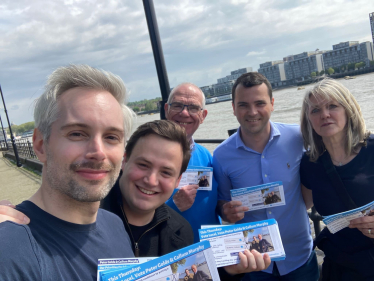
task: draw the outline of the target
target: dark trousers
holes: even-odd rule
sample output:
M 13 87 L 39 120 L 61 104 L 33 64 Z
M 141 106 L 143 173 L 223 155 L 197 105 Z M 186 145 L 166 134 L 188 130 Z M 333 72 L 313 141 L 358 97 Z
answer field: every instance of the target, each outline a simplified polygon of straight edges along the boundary
M 293 271 L 285 275 L 281 276 L 275 262 L 273 267 L 273 271 L 271 274 L 264 272 L 254 272 L 246 274 L 242 280 L 243 281 L 274 281 L 278 280 L 283 281 L 316 281 L 319 279 L 319 275 L 318 264 L 316 254 L 313 250 L 310 256 L 306 263 L 301 266 Z

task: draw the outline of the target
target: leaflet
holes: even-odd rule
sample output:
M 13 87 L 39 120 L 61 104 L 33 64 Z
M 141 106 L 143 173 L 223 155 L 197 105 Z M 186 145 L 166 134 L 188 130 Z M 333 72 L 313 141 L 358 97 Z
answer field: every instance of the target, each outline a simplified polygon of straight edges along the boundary
M 137 264 L 140 264 L 154 259 L 157 257 L 138 257 L 136 258 L 125 258 L 105 259 L 99 259 L 98 262 L 98 266 L 97 281 L 103 280 L 99 278 L 101 278 L 101 273 L 105 272 L 116 271 L 116 270 L 131 267 Z
M 335 233 L 343 229 L 344 228 L 349 226 L 351 220 L 361 217 L 366 216 L 373 216 L 374 214 L 374 201 L 370 203 L 361 207 L 348 211 L 336 214 L 329 216 L 324 216 L 323 222 L 325 223 L 331 233 Z
M 208 240 L 211 245 L 217 266 L 220 267 L 239 263 L 239 253 L 246 249 L 250 250 L 254 249 L 263 254 L 267 252 L 272 261 L 283 260 L 286 256 L 281 239 L 277 222 L 273 219 L 260 221 L 257 222 L 215 227 L 202 229 L 199 229 L 199 233 L 200 241 Z
M 101 278 L 102 281 L 124 281 L 137 280 L 141 281 L 145 280 L 150 281 L 167 281 L 184 279 L 186 277 L 190 276 L 193 272 L 195 270 L 199 276 L 205 279 L 210 279 L 216 281 L 220 281 L 213 253 L 209 241 L 203 241 L 192 245 L 147 262 L 130 267 L 121 269 L 101 272 L 102 277 Z
M 285 199 L 283 185 L 281 181 L 273 182 L 256 186 L 248 187 L 237 189 L 230 190 L 232 201 L 241 201 L 243 206 L 249 207 L 249 211 L 251 211 L 266 208 L 281 206 L 286 204 Z
M 199 186 L 198 190 L 204 190 L 211 191 L 212 189 L 213 168 L 212 167 L 208 167 L 190 166 L 182 175 L 182 177 L 178 186 L 177 189 L 179 189 L 184 186 L 189 185 L 197 185 Z

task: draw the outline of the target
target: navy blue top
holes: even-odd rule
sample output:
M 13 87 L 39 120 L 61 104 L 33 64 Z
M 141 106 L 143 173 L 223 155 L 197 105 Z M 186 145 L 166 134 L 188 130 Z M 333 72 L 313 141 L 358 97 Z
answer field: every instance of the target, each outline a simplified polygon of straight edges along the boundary
M 17 206 L 18 210 L 26 214 L 31 220 L 30 225 L 20 225 L 8 221 L 0 224 L 0 280 L 96 280 L 98 259 L 107 258 L 118 258 L 133 257 L 130 241 L 122 222 L 117 216 L 99 208 L 96 222 L 92 224 L 82 225 L 70 223 L 57 218 L 41 209 L 30 201 L 25 201 Z
M 345 165 L 335 167 L 347 191 L 354 202 L 359 207 L 374 201 L 374 139 L 369 139 L 367 147 L 362 147 L 359 153 L 355 158 Z M 358 270 L 366 269 L 374 272 L 374 245 L 371 240 L 356 229 L 346 228 L 332 235 L 326 228 L 323 233 L 327 238 L 331 244 L 331 251 L 325 252 L 326 255 L 338 253 L 337 257 L 332 257 L 336 262 L 348 265 L 352 264 Z M 314 206 L 321 216 L 327 216 L 346 211 L 349 211 L 340 200 L 334 188 L 331 184 L 322 162 L 318 159 L 316 163 L 310 162 L 308 157 L 305 153 L 301 162 L 300 172 L 302 184 L 307 188 L 312 190 Z M 361 272 L 364 276 L 366 274 Z

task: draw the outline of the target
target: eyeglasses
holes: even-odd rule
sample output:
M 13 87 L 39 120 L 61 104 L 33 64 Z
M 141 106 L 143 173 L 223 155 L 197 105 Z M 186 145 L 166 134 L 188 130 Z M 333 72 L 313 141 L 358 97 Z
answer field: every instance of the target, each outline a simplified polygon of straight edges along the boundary
M 170 108 L 170 110 L 174 112 L 179 113 L 183 111 L 186 106 L 188 111 L 191 114 L 196 114 L 203 110 L 200 106 L 191 104 L 190 105 L 186 105 L 181 103 L 175 102 L 169 104 Z

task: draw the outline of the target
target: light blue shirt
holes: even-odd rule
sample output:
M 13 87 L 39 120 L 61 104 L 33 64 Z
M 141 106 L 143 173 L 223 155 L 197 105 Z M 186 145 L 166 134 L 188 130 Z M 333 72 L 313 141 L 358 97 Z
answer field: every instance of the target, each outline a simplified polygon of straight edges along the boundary
M 173 201 L 173 197 L 177 190 L 174 191 L 170 199 L 165 203 L 172 208 L 184 217 L 190 224 L 193 230 L 194 234 L 194 243 L 199 242 L 199 238 L 198 229 L 200 229 L 202 225 L 215 225 L 220 224 L 219 218 L 215 211 L 216 206 L 217 202 L 217 184 L 213 176 L 212 187 L 212 191 L 202 190 L 198 190 L 195 199 L 194 204 L 187 210 L 181 213 Z M 191 157 L 188 166 L 195 166 L 212 167 L 212 157 L 209 151 L 204 147 L 198 144 L 193 142 L 193 148 L 191 152 Z
M 245 146 L 239 133 L 235 133 L 216 148 L 213 157 L 213 168 L 214 176 L 218 184 L 218 200 L 231 201 L 230 190 L 278 181 L 282 181 L 284 190 L 286 205 L 264 209 L 246 212 L 244 218 L 239 223 L 258 221 L 274 218 L 278 223 L 281 236 L 286 255 L 286 260 L 276 262 L 280 275 L 284 275 L 303 265 L 308 259 L 312 250 L 312 240 L 308 216 L 301 192 L 299 170 L 301 160 L 303 152 L 303 142 L 298 125 L 293 125 L 270 122 L 271 126 L 270 138 L 262 153 L 257 152 Z M 273 262 L 265 272 L 271 273 L 273 269 Z

